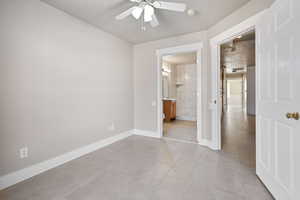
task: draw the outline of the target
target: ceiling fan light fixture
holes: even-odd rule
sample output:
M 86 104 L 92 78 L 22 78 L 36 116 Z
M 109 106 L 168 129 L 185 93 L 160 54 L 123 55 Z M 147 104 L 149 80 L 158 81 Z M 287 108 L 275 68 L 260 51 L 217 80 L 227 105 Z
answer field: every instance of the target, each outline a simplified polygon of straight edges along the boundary
M 144 20 L 145 22 L 149 22 L 152 21 L 152 17 L 154 14 L 154 9 L 153 7 L 149 5 L 145 5 L 144 10 Z
M 165 1 L 155 0 L 127 0 L 136 4 L 136 5 L 131 7 L 124 11 L 120 14 L 115 17 L 116 20 L 122 20 L 130 16 L 132 16 L 137 20 L 141 19 L 142 29 L 145 30 L 146 26 L 145 27 L 145 22 L 149 22 L 152 27 L 156 27 L 160 25 L 160 24 L 156 15 L 158 10 L 165 10 L 177 12 L 185 12 L 186 8 L 187 8 L 186 4 L 182 3 L 169 2 Z M 190 11 L 191 14 L 192 13 L 194 11 Z
M 137 7 L 132 11 L 132 15 L 135 19 L 139 19 L 141 17 L 143 10 L 143 8 L 141 7 Z

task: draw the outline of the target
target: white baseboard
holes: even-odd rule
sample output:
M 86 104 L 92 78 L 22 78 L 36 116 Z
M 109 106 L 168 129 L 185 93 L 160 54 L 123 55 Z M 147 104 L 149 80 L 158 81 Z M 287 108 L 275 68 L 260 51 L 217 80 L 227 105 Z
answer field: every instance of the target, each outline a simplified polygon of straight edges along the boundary
M 215 146 L 212 142 L 212 141 L 205 139 L 200 139 L 202 140 L 198 142 L 198 144 L 204 146 L 208 147 L 213 150 L 220 150 L 216 147 Z
M 59 156 L 42 162 L 28 167 L 12 173 L 0 177 L 0 190 L 2 190 L 13 185 L 30 178 L 51 169 L 61 165 L 75 159 L 92 152 L 104 147 L 121 140 L 126 138 L 132 135 L 133 131 L 131 129 L 130 131 L 124 132 L 122 133 L 97 142 L 80 148 L 75 150 Z
M 190 144 L 199 145 L 199 143 L 197 142 L 191 141 L 180 139 L 172 138 L 168 137 L 165 137 L 162 139 L 167 140 L 177 142 Z
M 202 139 L 199 141 L 198 142 L 200 145 L 209 147 L 211 145 L 211 141 L 210 141 L 206 139 Z
M 197 121 L 197 119 L 189 116 L 176 116 L 177 121 L 178 120 L 191 121 Z
M 136 135 L 150 137 L 157 138 L 161 138 L 161 135 L 157 132 L 149 131 L 134 129 L 133 132 L 134 135 Z
M 156 138 L 162 138 L 160 134 L 158 133 L 160 132 L 148 131 L 136 129 L 133 130 L 133 135 L 137 135 L 142 136 Z M 190 143 L 197 144 L 208 147 L 209 148 L 213 150 L 220 150 L 216 147 L 215 146 L 211 141 L 206 139 L 202 139 L 201 141 L 197 143 L 193 142 L 190 142 L 186 141 L 186 143 Z M 177 139 L 169 139 L 171 140 L 175 140 Z M 182 141 L 183 140 L 176 140 L 178 141 Z M 164 139 L 168 139 L 170 138 L 166 138 Z

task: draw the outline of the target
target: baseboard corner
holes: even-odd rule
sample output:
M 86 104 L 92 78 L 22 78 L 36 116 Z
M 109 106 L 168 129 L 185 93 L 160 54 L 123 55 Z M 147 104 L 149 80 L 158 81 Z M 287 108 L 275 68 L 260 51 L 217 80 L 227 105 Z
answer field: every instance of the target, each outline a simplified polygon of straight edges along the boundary
M 212 141 L 207 139 L 200 139 L 202 140 L 198 141 L 198 144 L 204 146 L 205 146 L 213 150 L 220 150 L 214 145 L 213 145 Z

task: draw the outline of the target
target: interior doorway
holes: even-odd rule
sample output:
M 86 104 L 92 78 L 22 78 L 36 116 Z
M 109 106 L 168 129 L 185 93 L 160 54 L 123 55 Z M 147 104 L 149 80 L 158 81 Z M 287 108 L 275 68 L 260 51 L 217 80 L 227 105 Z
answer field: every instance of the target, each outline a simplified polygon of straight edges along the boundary
M 255 92 L 256 94 L 255 83 L 256 80 L 255 75 L 256 64 L 255 31 L 253 30 L 242 34 L 225 43 L 221 44 L 220 65 L 220 84 L 222 108 L 221 119 L 221 145 L 222 151 L 237 159 L 242 163 L 251 168 L 255 168 L 256 163 L 255 152 L 256 147 L 255 138 L 256 131 L 255 118 Z
M 197 52 L 179 53 L 168 55 L 162 57 L 162 85 L 163 117 L 164 115 L 163 124 L 163 136 L 167 138 L 193 142 L 197 142 Z
M 158 133 L 160 138 L 165 137 L 163 138 L 177 140 L 184 142 L 188 142 L 200 144 L 204 144 L 205 139 L 203 139 L 202 135 L 203 123 L 202 118 L 206 116 L 204 114 L 202 111 L 202 94 L 201 90 L 202 86 L 202 53 L 203 43 L 192 43 L 194 44 L 189 44 L 162 49 L 157 49 L 157 75 L 158 79 L 157 86 L 157 118 L 158 122 L 157 125 Z M 177 93 L 177 88 L 184 85 L 183 81 L 187 76 L 180 80 L 180 78 L 174 82 L 176 87 L 172 87 L 174 88 L 167 87 L 167 83 L 164 83 L 169 79 L 163 76 L 167 76 L 167 73 L 172 73 L 172 68 L 171 70 L 164 64 L 164 60 L 174 57 L 189 59 L 192 57 L 194 68 L 193 69 L 195 74 L 191 75 L 196 77 L 196 85 L 192 92 L 196 105 L 194 105 L 195 113 L 191 121 L 190 117 L 186 119 L 184 115 L 180 116 L 176 114 L 181 112 L 179 107 L 173 104 L 177 101 L 177 94 L 176 98 L 172 98 L 171 92 L 176 88 Z M 196 133 L 188 140 L 183 138 L 171 137 L 166 137 L 166 134 L 164 134 L 164 126 L 166 121 L 175 121 L 174 125 L 179 124 L 179 126 L 190 127 L 193 131 L 190 132 Z M 168 117 L 165 109 L 164 113 L 164 102 L 172 105 L 168 107 L 174 110 L 172 114 L 172 111 Z M 183 123 L 177 123 L 176 119 Z M 179 71 L 184 69 L 179 67 Z M 181 87 L 182 90 L 185 87 Z M 179 103 L 182 103 L 181 99 Z M 173 76 L 175 74 L 173 71 Z M 167 95 L 163 93 L 168 93 Z

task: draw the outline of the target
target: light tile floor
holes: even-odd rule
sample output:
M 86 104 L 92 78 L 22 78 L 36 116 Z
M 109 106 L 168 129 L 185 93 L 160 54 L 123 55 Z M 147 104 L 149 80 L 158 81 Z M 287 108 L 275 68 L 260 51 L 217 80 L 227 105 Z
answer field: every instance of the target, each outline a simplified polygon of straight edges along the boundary
M 256 149 L 255 138 L 256 125 L 255 124 L 255 116 L 247 115 L 246 111 L 241 107 L 229 106 L 227 112 L 224 113 L 222 123 L 222 151 L 240 162 L 246 166 L 255 169 L 256 162 L 255 153 Z
M 215 152 L 195 144 L 184 143 L 161 139 L 155 139 L 139 136 L 133 136 L 90 154 L 75 160 L 18 184 L 0 192 L 0 199 L 3 200 L 268 200 L 272 198 L 255 175 L 254 170 L 246 166 L 234 158 L 223 152 Z
M 197 122 L 192 121 L 174 120 L 175 121 L 168 122 L 164 122 L 163 131 L 163 135 L 168 138 L 181 140 L 193 142 L 197 142 Z

